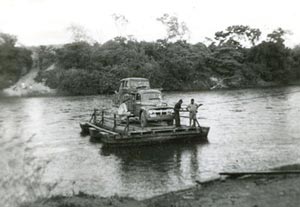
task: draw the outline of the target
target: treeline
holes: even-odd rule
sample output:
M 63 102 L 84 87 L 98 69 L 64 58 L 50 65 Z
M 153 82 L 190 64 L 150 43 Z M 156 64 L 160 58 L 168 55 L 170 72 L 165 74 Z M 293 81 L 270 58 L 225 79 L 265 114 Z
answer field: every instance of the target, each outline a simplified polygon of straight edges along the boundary
M 266 36 L 265 40 L 261 40 L 261 34 L 260 30 L 241 25 L 227 27 L 224 31 L 216 32 L 214 38 L 207 47 L 204 43 L 190 44 L 184 40 L 170 41 L 170 39 L 158 40 L 154 42 L 137 41 L 129 38 L 118 37 L 103 44 L 96 43 L 92 44 L 82 40 L 58 47 L 48 46 L 41 46 L 35 49 L 37 56 L 37 66 L 41 69 L 36 80 L 45 82 L 50 87 L 66 93 L 77 95 L 110 93 L 117 89 L 119 80 L 126 77 L 145 77 L 150 79 L 152 87 L 162 88 L 169 91 L 174 90 L 195 90 L 228 87 L 251 87 L 274 84 L 287 84 L 291 81 L 300 79 L 300 46 L 291 49 L 285 46 L 284 37 L 287 32 L 279 28 Z
M 16 82 L 22 75 L 27 73 L 30 69 L 32 66 L 31 50 L 27 49 L 24 47 L 20 47 L 16 46 L 17 40 L 18 39 L 14 36 L 9 34 L 1 33 L 0 34 L 0 89 L 2 89 L 8 87 Z
M 160 87 L 166 90 L 194 90 L 221 87 L 250 87 L 273 83 L 278 84 L 285 84 L 292 80 L 300 78 L 300 46 L 292 49 L 286 47 L 284 43 L 284 36 L 286 32 L 280 28 L 267 35 L 266 40 L 258 42 L 261 34 L 261 30 L 239 25 L 229 27 L 225 30 L 216 33 L 214 39 L 208 47 L 204 43 L 190 44 L 183 40 L 172 42 L 165 40 L 159 40 L 152 42 L 137 41 L 120 37 L 114 39 L 103 44 L 92 44 L 82 41 L 66 44 L 56 49 L 49 47 L 43 49 L 43 63 L 49 59 L 56 62 L 56 69 L 48 71 L 41 71 L 38 79 L 43 80 L 51 87 L 74 94 L 90 94 L 109 93 L 117 89 L 119 80 L 126 77 L 148 77 L 153 87 Z M 50 54 L 48 59 L 45 54 Z M 248 48 L 242 45 L 248 44 Z

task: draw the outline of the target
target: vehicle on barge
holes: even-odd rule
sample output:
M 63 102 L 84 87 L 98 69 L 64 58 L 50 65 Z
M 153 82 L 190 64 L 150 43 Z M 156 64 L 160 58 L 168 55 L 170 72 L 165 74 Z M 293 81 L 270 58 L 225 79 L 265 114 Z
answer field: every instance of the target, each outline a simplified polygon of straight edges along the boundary
M 157 89 L 151 89 L 148 80 L 143 78 L 127 78 L 121 80 L 119 91 L 115 94 L 114 103 L 117 105 L 129 98 L 127 105 L 128 111 L 132 114 L 126 117 L 126 120 L 119 118 L 118 115 L 107 110 L 99 110 L 95 109 L 89 121 L 84 123 L 79 123 L 83 134 L 89 134 L 93 140 L 102 142 L 104 146 L 115 147 L 141 145 L 145 145 L 170 141 L 207 141 L 207 136 L 210 129 L 209 127 L 194 127 L 183 125 L 179 127 L 173 126 L 173 107 L 168 106 L 163 100 L 161 90 Z
M 127 100 L 126 103 L 128 111 L 135 117 L 139 118 L 142 127 L 146 127 L 148 124 L 148 122 L 165 122 L 169 125 L 173 125 L 173 116 L 174 112 L 173 107 L 169 106 L 162 98 L 162 94 L 161 89 L 151 89 L 150 87 L 149 80 L 144 78 L 125 78 L 127 79 L 122 79 L 120 84 L 119 91 L 115 93 L 114 102 L 115 106 L 119 106 L 124 100 Z

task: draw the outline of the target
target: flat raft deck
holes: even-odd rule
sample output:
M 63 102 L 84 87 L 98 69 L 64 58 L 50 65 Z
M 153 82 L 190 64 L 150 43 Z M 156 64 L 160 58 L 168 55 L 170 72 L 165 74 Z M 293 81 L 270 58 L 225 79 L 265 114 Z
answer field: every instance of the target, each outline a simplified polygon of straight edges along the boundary
M 119 125 L 117 126 L 112 123 L 97 124 L 90 122 L 80 123 L 81 128 L 83 133 L 89 133 L 92 139 L 97 140 L 101 142 L 106 146 L 123 146 L 142 145 L 146 145 L 156 143 L 160 143 L 168 141 L 182 140 L 187 141 L 207 141 L 207 136 L 209 132 L 209 127 L 191 127 L 184 125 L 180 127 L 170 126 L 151 126 L 142 128 L 137 124 L 133 124 L 121 126 Z

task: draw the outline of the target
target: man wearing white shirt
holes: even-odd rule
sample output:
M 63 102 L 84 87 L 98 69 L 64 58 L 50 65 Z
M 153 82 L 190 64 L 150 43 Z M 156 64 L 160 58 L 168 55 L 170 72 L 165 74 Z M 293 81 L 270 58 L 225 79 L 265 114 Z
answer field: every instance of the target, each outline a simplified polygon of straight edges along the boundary
M 203 104 L 196 104 L 194 103 L 194 99 L 191 99 L 191 103 L 187 106 L 187 110 L 190 112 L 189 115 L 190 120 L 189 124 L 191 127 L 191 123 L 193 120 L 193 126 L 195 127 L 196 122 L 197 124 L 200 128 L 200 125 L 197 119 L 197 109 Z
M 118 115 L 120 116 L 121 120 L 125 120 L 127 117 L 128 116 L 131 114 L 128 110 L 127 105 L 127 101 L 128 103 L 129 98 L 126 99 L 122 101 L 124 102 L 119 106 L 118 111 Z

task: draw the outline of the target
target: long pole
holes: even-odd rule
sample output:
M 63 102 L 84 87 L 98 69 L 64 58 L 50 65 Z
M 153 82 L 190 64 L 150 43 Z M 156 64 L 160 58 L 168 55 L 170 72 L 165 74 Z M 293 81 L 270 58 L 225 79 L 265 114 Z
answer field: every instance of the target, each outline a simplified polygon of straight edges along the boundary
M 292 170 L 290 171 L 266 171 L 250 172 L 252 171 L 246 172 L 220 172 L 219 175 L 224 175 L 235 176 L 252 175 L 275 175 L 292 174 L 300 174 L 300 171 L 298 170 Z

